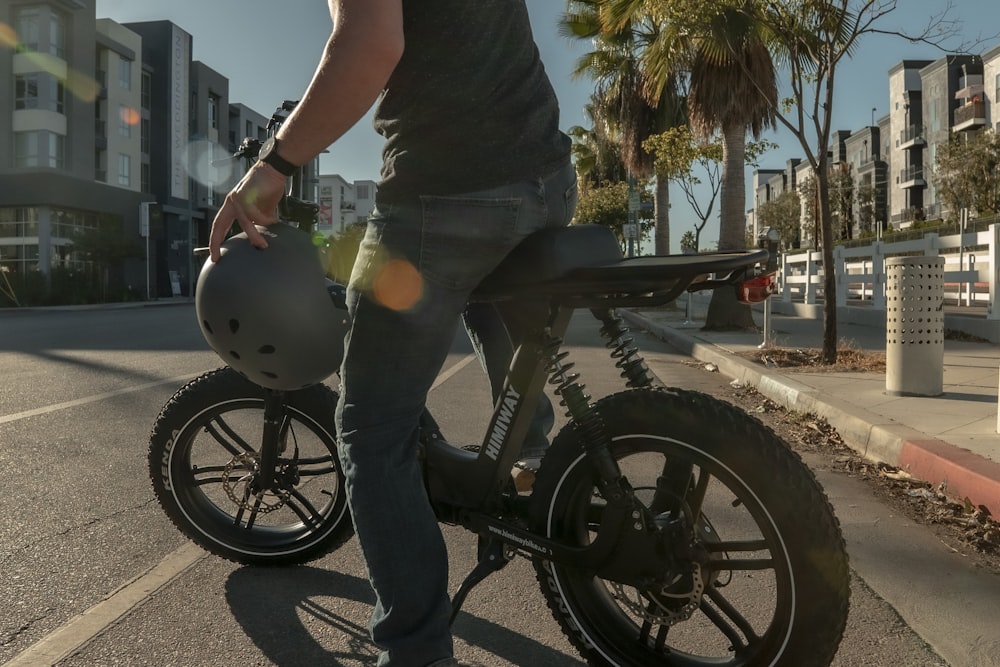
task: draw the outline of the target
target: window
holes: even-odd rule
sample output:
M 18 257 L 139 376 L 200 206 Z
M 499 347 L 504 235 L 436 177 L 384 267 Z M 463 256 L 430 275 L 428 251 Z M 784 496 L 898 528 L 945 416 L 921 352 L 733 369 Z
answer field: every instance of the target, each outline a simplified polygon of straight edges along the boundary
M 145 162 L 140 165 L 141 187 L 142 192 L 151 192 L 151 168 L 150 164 Z
M 141 76 L 141 107 L 144 109 L 151 109 L 151 75 L 147 72 L 143 72 Z
M 118 165 L 118 184 L 126 187 L 130 186 L 130 175 L 131 163 L 130 156 L 126 154 L 119 154 Z
M 220 101 L 219 96 L 213 94 L 209 94 L 208 99 L 208 115 L 209 127 L 213 129 L 218 129 L 219 125 L 219 107 Z
M 19 42 L 19 50 L 26 51 L 37 51 L 39 47 L 40 36 L 41 10 L 38 8 L 26 8 L 18 11 L 15 20 L 15 29 Z
M 48 50 L 51 55 L 61 58 L 65 58 L 66 54 L 66 31 L 64 19 L 61 15 L 54 13 L 50 13 L 49 18 L 49 45 Z
M 369 186 L 366 184 L 357 184 L 355 187 L 356 199 L 362 200 L 366 200 L 370 199 L 370 195 Z
M 65 143 L 65 137 L 51 132 L 47 132 L 47 144 L 48 148 L 47 165 L 42 165 L 60 169 L 64 167 Z
M 141 152 L 148 155 L 150 152 L 150 137 L 151 133 L 150 124 L 150 120 L 144 117 L 140 122 L 141 144 Z
M 65 160 L 65 137 L 49 131 L 28 131 L 15 133 L 14 167 L 34 167 L 63 168 Z
M 135 112 L 125 105 L 119 105 L 118 134 L 123 137 L 131 137 L 131 127 L 130 120 Z
M 48 80 L 49 94 L 46 106 L 49 110 L 61 113 L 65 113 L 65 88 L 62 82 L 53 76 L 45 75 Z
M 123 57 L 119 57 L 119 85 L 124 90 L 131 90 L 132 65 L 132 61 Z
M 39 104 L 39 74 L 27 74 L 15 76 L 15 103 L 14 108 L 17 110 L 38 108 Z
M 65 112 L 65 89 L 62 83 L 55 77 L 50 74 L 34 73 L 15 76 L 15 83 L 14 106 L 15 110 L 34 109 L 44 109 L 61 113 Z

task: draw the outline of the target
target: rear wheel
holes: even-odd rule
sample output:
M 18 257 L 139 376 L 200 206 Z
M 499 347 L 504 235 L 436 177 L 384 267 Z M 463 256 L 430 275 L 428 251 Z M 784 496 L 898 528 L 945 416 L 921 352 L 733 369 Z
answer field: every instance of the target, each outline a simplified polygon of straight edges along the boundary
M 537 575 L 552 612 L 573 644 L 592 665 L 665 665 L 691 667 L 704 665 L 826 667 L 836 653 L 848 615 L 849 577 L 845 547 L 834 512 L 810 470 L 773 432 L 756 420 L 726 403 L 695 392 L 644 389 L 620 393 L 600 401 L 596 407 L 613 442 L 612 452 L 639 499 L 656 518 L 656 525 L 683 535 L 690 550 L 671 566 L 665 557 L 662 576 L 642 588 L 600 579 L 593 571 L 542 561 L 536 562 Z M 561 432 L 543 461 L 534 488 L 532 525 L 536 531 L 577 546 L 591 543 L 601 522 L 605 505 L 595 488 L 596 476 L 573 424 Z
M 337 394 L 320 384 L 286 394 L 279 432 L 280 447 L 273 488 L 262 492 L 258 487 L 260 441 L 263 430 L 265 391 L 231 369 L 225 368 L 205 374 L 184 386 L 167 403 L 154 423 L 147 457 L 154 491 L 167 516 L 185 535 L 210 552 L 239 563 L 281 565 L 301 563 L 320 557 L 340 545 L 352 532 L 342 471 L 338 457 L 333 417 Z

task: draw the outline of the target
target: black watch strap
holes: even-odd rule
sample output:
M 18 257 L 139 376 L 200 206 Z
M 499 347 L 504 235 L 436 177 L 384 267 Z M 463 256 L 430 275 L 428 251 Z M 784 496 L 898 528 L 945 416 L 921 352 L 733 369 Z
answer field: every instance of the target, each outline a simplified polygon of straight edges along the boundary
M 278 140 L 272 136 L 265 140 L 261 147 L 259 154 L 260 161 L 264 162 L 286 177 L 292 176 L 299 167 L 291 163 L 281 157 L 278 153 Z

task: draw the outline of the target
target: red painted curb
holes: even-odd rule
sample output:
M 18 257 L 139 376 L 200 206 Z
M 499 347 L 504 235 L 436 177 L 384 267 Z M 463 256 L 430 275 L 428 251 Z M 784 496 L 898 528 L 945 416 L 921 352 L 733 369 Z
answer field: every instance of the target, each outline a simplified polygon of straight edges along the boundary
M 949 497 L 967 498 L 975 505 L 985 505 L 994 516 L 1000 516 L 1000 464 L 941 440 L 929 439 L 925 440 L 912 440 L 903 442 L 897 465 L 916 477 L 929 482 L 936 486 L 942 482 L 946 482 L 946 492 Z

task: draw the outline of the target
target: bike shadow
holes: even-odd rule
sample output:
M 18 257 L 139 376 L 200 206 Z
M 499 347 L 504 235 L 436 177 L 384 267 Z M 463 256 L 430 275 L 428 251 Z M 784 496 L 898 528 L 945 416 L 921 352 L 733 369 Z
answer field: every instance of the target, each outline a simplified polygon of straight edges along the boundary
M 370 640 L 367 624 L 369 612 L 375 600 L 369 582 L 363 578 L 309 566 L 286 568 L 242 567 L 232 572 L 225 584 L 226 599 L 235 618 L 246 634 L 269 660 L 280 667 L 298 667 L 305 664 L 342 665 L 375 664 L 379 651 Z M 551 666 L 580 664 L 563 653 L 487 620 L 462 611 L 453 626 L 454 636 L 513 665 L 546 664 Z

